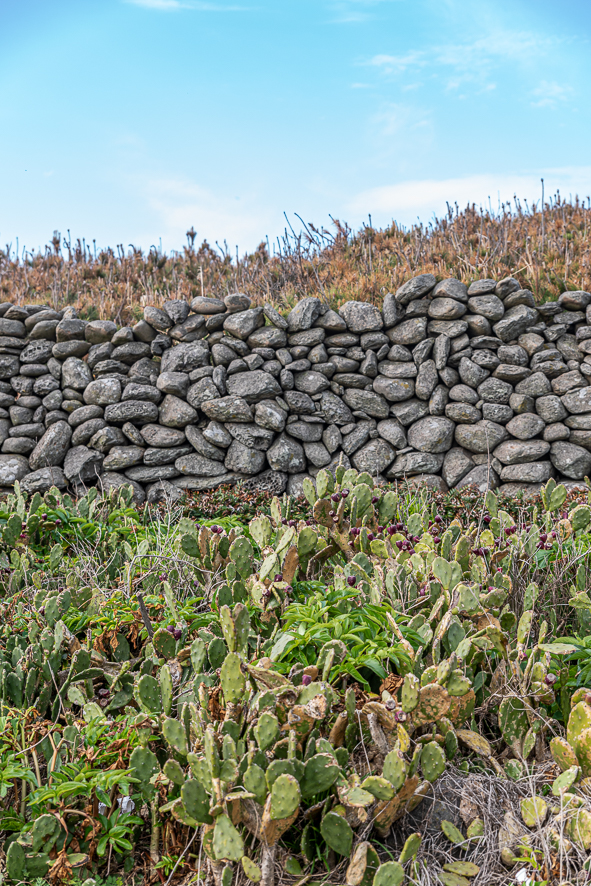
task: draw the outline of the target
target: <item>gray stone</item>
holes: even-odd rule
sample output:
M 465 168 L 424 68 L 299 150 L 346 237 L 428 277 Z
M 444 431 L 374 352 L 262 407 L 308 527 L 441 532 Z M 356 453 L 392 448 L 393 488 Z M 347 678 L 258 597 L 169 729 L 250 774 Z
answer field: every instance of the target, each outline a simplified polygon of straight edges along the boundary
M 175 468 L 177 472 L 187 475 L 214 476 L 227 473 L 227 469 L 223 463 L 217 459 L 208 458 L 198 453 L 192 453 L 179 457 L 175 462 Z
M 296 390 L 313 395 L 329 389 L 330 383 L 328 379 L 321 373 L 311 370 L 300 372 L 295 373 L 295 386 Z
M 208 365 L 209 361 L 209 348 L 204 342 L 193 342 L 189 343 L 181 343 L 168 350 L 163 354 L 160 368 L 161 372 L 190 372 L 196 368 Z
M 76 357 L 68 357 L 62 365 L 62 388 L 69 387 L 79 391 L 84 391 L 92 380 L 92 375 L 90 370 L 86 363 Z
M 496 336 L 505 342 L 517 339 L 526 332 L 528 327 L 535 324 L 538 314 L 536 310 L 525 305 L 519 305 L 512 308 L 506 312 L 503 318 L 493 325 L 493 330 Z
M 481 493 L 485 493 L 489 489 L 494 489 L 498 487 L 499 483 L 499 477 L 493 468 L 487 464 L 483 464 L 473 468 L 456 483 L 456 488 L 464 488 L 472 485 L 476 486 Z
M 13 486 L 16 481 L 21 481 L 30 471 L 28 459 L 22 455 L 5 453 L 0 454 L 0 487 Z
M 323 431 L 322 438 L 323 444 L 331 455 L 338 450 L 342 442 L 342 435 L 337 425 L 331 424 Z
M 561 400 L 568 412 L 576 415 L 584 413 L 591 412 L 591 387 L 587 387 L 578 390 L 572 391 L 562 396 Z
M 355 426 L 353 430 L 343 436 L 342 449 L 348 457 L 350 456 L 368 441 L 370 436 L 370 428 L 368 422 L 361 422 Z
M 84 390 L 83 398 L 85 403 L 93 405 L 105 406 L 119 402 L 121 398 L 121 382 L 116 378 L 103 378 L 90 381 Z
M 28 495 L 32 495 L 37 492 L 43 494 L 55 486 L 59 489 L 65 489 L 67 485 L 67 481 L 62 468 L 55 466 L 51 466 L 42 468 L 27 474 L 20 482 L 21 490 Z
M 142 465 L 137 465 L 125 470 L 125 477 L 139 483 L 150 483 L 165 479 L 169 480 L 178 476 L 178 470 L 174 465 L 148 466 Z
M 13 405 L 9 407 L 10 420 L 11 420 L 13 426 L 23 425 L 31 422 L 33 418 L 33 410 L 17 405 Z
M 287 341 L 287 337 L 285 331 L 274 326 L 264 326 L 251 334 L 248 338 L 248 345 L 252 348 L 262 347 L 267 348 L 278 348 L 285 347 Z
M 508 405 L 510 397 L 513 392 L 513 387 L 509 384 L 498 379 L 491 377 L 480 384 L 477 389 L 480 399 L 486 402 Z
M 527 441 L 511 440 L 507 440 L 499 445 L 494 451 L 494 457 L 504 465 L 521 464 L 538 460 L 544 457 L 550 450 L 550 444 L 542 440 L 531 440 Z
M 178 428 L 184 428 L 186 425 L 194 423 L 197 419 L 197 412 L 192 405 L 173 395 L 167 394 L 161 404 L 158 412 L 160 424 L 167 427 Z
M 25 364 L 43 363 L 47 363 L 52 354 L 52 346 L 50 342 L 42 341 L 32 341 L 22 351 L 20 355 L 20 361 Z
M 495 292 L 497 284 L 495 280 L 487 278 L 475 281 L 468 287 L 468 297 L 484 295 Z
M 377 376 L 373 381 L 372 386 L 377 395 L 384 397 L 391 402 L 400 402 L 412 398 L 415 393 L 415 382 L 411 379 L 394 379 L 381 376 Z M 353 406 L 346 398 L 349 393 L 349 390 L 345 396 L 345 401 L 354 408 L 364 408 L 361 406 Z M 376 417 L 386 417 L 387 410 L 384 415 L 376 415 Z M 372 392 L 359 391 L 360 394 L 370 393 Z M 423 399 L 429 399 L 424 396 Z M 375 413 L 367 413 L 372 415 Z
M 2 442 L 1 452 L 6 453 L 27 456 L 32 452 L 35 447 L 35 440 L 28 437 L 9 437 Z
M 187 318 L 187 320 L 172 327 L 168 333 L 171 339 L 178 342 L 187 343 L 197 342 L 203 339 L 207 333 L 206 323 L 205 319 L 202 315 L 194 314 Z
M 527 367 L 501 363 L 495 369 L 493 373 L 494 378 L 497 378 L 510 384 L 514 385 L 529 377 L 533 372 Z
M 463 317 L 467 309 L 466 305 L 461 302 L 449 297 L 436 297 L 430 302 L 428 310 L 428 316 L 433 319 L 438 320 L 455 320 Z
M 429 407 L 427 402 L 414 398 L 405 402 L 394 404 L 389 410 L 404 427 L 408 427 L 412 423 L 429 414 Z
M 137 464 L 141 463 L 143 460 L 145 449 L 131 445 L 129 446 L 115 446 L 110 449 L 103 462 L 103 469 L 110 471 L 119 471 Z
M 288 342 L 291 349 L 292 356 L 296 359 L 307 355 L 307 350 L 305 353 L 301 352 L 297 354 L 292 350 L 295 348 L 310 348 L 324 342 L 326 334 L 323 329 L 315 327 L 310 329 L 295 333 L 289 335 Z
M 186 397 L 188 404 L 195 410 L 202 407 L 204 403 L 219 399 L 219 391 L 211 378 L 205 377 L 196 382 L 189 387 Z
M 56 328 L 56 338 L 57 342 L 63 342 L 85 340 L 85 335 L 86 321 L 75 319 L 63 319 L 58 324 Z
M 254 420 L 256 424 L 263 428 L 278 432 L 284 429 L 287 417 L 287 413 L 272 401 L 263 401 L 256 404 L 254 412 Z
M 501 471 L 500 478 L 502 482 L 544 483 L 554 476 L 554 468 L 550 462 L 545 461 L 543 462 L 533 462 L 521 464 L 514 464 L 503 467 Z
M 588 383 L 578 370 L 572 370 L 562 374 L 558 377 L 552 379 L 551 385 L 554 393 L 560 396 L 564 395 L 570 392 L 587 386 Z
M 43 397 L 58 390 L 60 386 L 58 381 L 49 374 L 45 374 L 36 378 L 33 387 L 33 391 L 38 397 Z M 7 402 L 3 399 L 0 404 L 5 407 Z M 8 395 L 2 395 L 4 399 Z
M 256 424 L 250 423 L 226 423 L 226 429 L 233 438 L 249 449 L 254 449 L 263 452 L 267 450 L 273 441 L 274 435 L 272 430 L 265 429 Z M 231 470 L 240 470 L 237 466 Z
M 394 344 L 403 345 L 413 345 L 418 343 L 426 337 L 427 331 L 427 319 L 420 317 L 403 321 L 396 326 L 388 330 L 388 337 Z
M 103 418 L 95 418 L 87 421 L 76 427 L 71 436 L 71 444 L 74 446 L 83 445 L 87 445 L 96 433 L 107 426 Z
M 185 429 L 185 433 L 188 441 L 195 451 L 204 457 L 222 462 L 225 458 L 225 454 L 224 450 L 231 444 L 232 438 L 225 427 L 221 426 L 224 433 L 224 437 L 221 448 L 211 442 L 204 434 L 201 430 L 192 425 L 188 425 Z
M 140 430 L 140 434 L 147 444 L 152 447 L 171 448 L 183 444 L 186 438 L 183 430 L 165 427 L 155 424 L 146 424 Z
M 409 280 L 396 291 L 395 298 L 396 302 L 401 305 L 406 305 L 413 300 L 423 297 L 435 287 L 436 283 L 436 278 L 431 274 L 423 274 Z M 386 296 L 387 300 L 391 296 Z
M 138 400 L 130 400 L 123 402 L 109 405 L 105 408 L 104 415 L 105 420 L 110 423 L 114 423 L 131 422 L 137 424 L 149 423 L 158 421 L 159 413 L 158 408 L 155 404 L 148 401 Z
M 56 343 L 52 349 L 52 356 L 62 361 L 70 357 L 82 358 L 89 353 L 91 346 L 88 342 L 81 340 L 75 340 L 73 341 Z
M 571 432 L 569 428 L 564 424 L 560 422 L 556 422 L 546 426 L 543 435 L 544 440 L 550 443 L 569 439 Z
M 170 317 L 174 324 L 180 324 L 185 322 L 189 315 L 189 305 L 184 300 L 178 299 L 169 299 L 163 303 L 163 308 L 167 315 Z
M 490 294 L 468 298 L 468 309 L 474 314 L 482 316 L 492 323 L 496 323 L 504 316 L 505 310 L 503 303 L 496 295 Z
M 512 293 L 520 289 L 520 283 L 516 278 L 508 277 L 503 279 L 496 284 L 495 291 L 498 297 L 504 300 Z
M 290 435 L 303 442 L 317 442 L 322 438 L 323 427 L 323 423 L 312 423 L 300 420 L 294 422 L 290 422 L 287 429 Z M 270 433 L 269 441 L 272 441 L 272 433 Z
M 457 384 L 450 388 L 449 395 L 451 401 L 452 401 L 474 405 L 479 401 L 479 396 L 475 390 L 469 386 L 464 384 Z
M 157 332 L 149 323 L 144 320 L 139 320 L 133 327 L 134 338 L 139 341 L 148 344 L 155 340 L 157 336 Z
M 418 374 L 415 382 L 414 389 L 409 395 L 416 393 L 417 398 L 424 400 L 429 400 L 439 380 L 437 369 L 433 360 L 425 360 L 419 367 Z
M 591 414 L 583 414 L 579 415 L 570 415 L 563 421 L 568 428 L 575 429 L 585 429 L 583 430 L 591 429 Z
M 226 468 L 231 471 L 236 471 L 243 474 L 251 475 L 259 473 L 264 467 L 266 459 L 265 453 L 257 449 L 247 447 L 242 443 L 235 439 L 232 443 L 227 451 L 225 462 Z
M 58 320 L 45 320 L 37 323 L 35 327 L 29 332 L 29 340 L 43 340 L 55 342 L 56 335 L 55 331 L 59 322 Z
M 102 472 L 103 455 L 97 451 L 89 449 L 88 447 L 82 445 L 71 448 L 65 456 L 63 471 L 66 478 L 73 484 L 85 484 L 89 482 L 94 482 Z
M 142 358 L 147 358 L 152 352 L 148 343 L 137 341 L 132 342 L 127 342 L 114 348 L 111 358 L 127 365 L 131 365 Z
M 319 469 L 329 464 L 331 460 L 331 455 L 326 448 L 321 442 L 304 442 L 304 450 L 307 461 Z
M 484 419 L 495 422 L 499 424 L 506 425 L 514 416 L 513 410 L 508 405 L 486 402 L 484 402 L 481 407 L 483 420 Z
M 467 314 L 464 319 L 468 325 L 468 329 L 471 336 L 490 335 L 492 330 L 490 323 L 486 318 L 480 315 L 471 314 Z
M 449 388 L 451 388 L 458 384 L 460 381 L 459 373 L 453 368 L 449 366 L 445 366 L 442 370 L 439 371 L 439 377 L 443 384 L 444 384 Z
M 468 329 L 468 325 L 464 319 L 451 321 L 441 320 L 430 320 L 428 324 L 428 332 L 432 335 L 438 335 L 442 334 L 447 335 L 450 339 L 454 339 L 466 333 Z M 452 353 L 454 350 L 455 345 L 452 341 Z
M 302 392 L 292 391 L 285 391 L 283 394 L 289 412 L 302 415 L 313 415 L 316 411 L 316 405 L 310 396 Z M 331 392 L 323 392 L 317 396 L 320 404 L 326 402 L 323 398 Z
M 365 471 L 374 476 L 382 474 L 395 458 L 396 454 L 396 450 L 386 441 L 379 437 L 370 441 L 356 451 L 352 458 L 353 465 L 359 471 Z
M 458 369 L 458 371 L 463 383 L 473 388 L 477 388 L 489 375 L 489 371 L 483 368 L 468 358 L 465 357 L 461 359 Z
M 568 442 L 559 441 L 551 444 L 550 459 L 555 468 L 561 473 L 572 479 L 581 480 L 586 476 L 591 476 L 591 453 L 584 448 Z
M 389 443 L 396 449 L 404 449 L 407 445 L 407 439 L 403 428 L 397 420 L 393 419 L 386 419 L 378 423 L 377 430 L 380 437 Z
M 83 407 L 70 415 L 68 419 L 69 425 L 74 428 L 91 419 L 102 418 L 104 414 L 103 408 L 97 405 L 89 405 Z
M 309 297 L 300 300 L 289 314 L 287 318 L 288 328 L 290 333 L 306 330 L 312 327 L 321 314 L 322 306 L 320 299 L 313 297 Z
M 482 420 L 482 412 L 473 405 L 463 402 L 449 402 L 445 407 L 445 416 L 452 421 L 458 424 L 472 424 Z
M 466 304 L 468 300 L 468 294 L 466 285 L 456 278 L 447 278 L 437 283 L 432 294 L 433 298 L 444 297 L 449 297 Z
M 470 455 L 461 448 L 455 447 L 446 452 L 442 468 L 442 477 L 449 488 L 455 487 L 458 482 L 474 467 L 474 462 Z
M 72 436 L 72 429 L 64 420 L 50 426 L 33 450 L 29 458 L 29 465 L 32 472 L 40 468 L 56 466 L 62 464 L 69 447 Z
M 538 436 L 542 433 L 545 427 L 545 421 L 538 415 L 527 413 L 516 416 L 509 421 L 506 426 L 510 434 L 520 440 L 528 440 Z
M 33 422 L 31 423 L 9 428 L 9 433 L 10 437 L 22 437 L 38 438 L 42 437 L 46 429 L 42 423 Z
M 551 393 L 551 383 L 543 372 L 534 372 L 532 375 L 517 384 L 515 388 L 516 393 L 521 394 L 525 394 L 537 398 Z
M 349 301 L 339 308 L 339 313 L 346 323 L 348 328 L 351 332 L 357 334 L 382 330 L 383 325 L 382 315 L 378 308 L 368 302 Z
M 443 417 L 429 416 L 418 421 L 409 428 L 408 435 L 408 445 L 419 451 L 431 453 L 442 453 L 448 451 L 452 445 L 455 427 L 453 421 Z
M 253 404 L 265 399 L 269 399 L 281 394 L 281 388 L 275 379 L 269 374 L 261 370 L 243 372 L 227 378 L 227 389 L 230 396 L 244 399 L 248 403 Z M 320 376 L 324 382 L 327 380 Z
M 411 452 L 401 455 L 399 455 L 391 466 L 386 472 L 386 476 L 390 479 L 401 479 L 405 477 L 423 473 L 432 474 L 439 472 L 442 466 L 444 458 L 443 454 L 436 454 L 420 452 Z
M 387 418 L 389 411 L 388 401 L 376 391 L 376 384 L 379 380 L 379 376 L 373 383 L 374 391 L 357 390 L 350 388 L 346 390 L 343 399 L 346 405 L 355 410 L 361 411 L 372 417 L 379 418 Z M 396 384 L 412 384 L 409 382 L 397 381 Z M 395 383 L 391 380 L 385 380 L 391 384 Z
M 93 436 L 89 440 L 88 447 L 94 449 L 104 454 L 108 452 L 115 446 L 124 446 L 126 442 L 126 438 L 122 431 L 118 428 L 103 425 L 103 427 L 97 430 Z
M 585 429 L 576 429 L 569 432 L 569 438 L 571 443 L 581 446 L 587 449 L 591 449 L 591 430 Z
M 223 301 L 216 298 L 200 296 L 193 298 L 191 305 L 191 310 L 196 313 L 207 315 L 222 313 L 226 312 L 226 307 Z
M 398 362 L 384 361 L 378 364 L 378 374 L 392 379 L 407 378 L 416 378 L 418 372 L 418 368 L 414 362 Z
M 171 328 L 175 323 L 166 311 L 153 306 L 146 306 L 144 309 L 144 320 L 151 326 L 160 332 L 165 332 Z
M 458 425 L 455 430 L 455 439 L 458 445 L 467 450 L 474 453 L 482 453 L 491 452 L 504 440 L 508 437 L 508 433 L 505 427 L 494 422 L 489 421 L 483 420 L 472 425 Z
M 156 382 L 156 386 L 158 390 L 166 394 L 172 394 L 181 397 L 186 397 L 189 386 L 189 374 L 182 372 L 166 372 L 160 374 Z
M 237 396 L 226 396 L 226 397 L 205 401 L 200 407 L 207 417 L 215 421 L 222 422 L 230 421 L 235 422 L 253 422 L 253 413 L 247 401 L 243 397 Z
M 367 377 L 372 379 L 376 377 L 378 373 L 378 363 L 376 355 L 373 351 L 368 351 L 365 359 L 360 366 L 360 372 Z
M 303 447 L 293 439 L 287 436 L 283 433 L 276 440 L 267 452 L 267 459 L 272 470 L 293 474 L 305 471 L 306 465 L 306 460 Z

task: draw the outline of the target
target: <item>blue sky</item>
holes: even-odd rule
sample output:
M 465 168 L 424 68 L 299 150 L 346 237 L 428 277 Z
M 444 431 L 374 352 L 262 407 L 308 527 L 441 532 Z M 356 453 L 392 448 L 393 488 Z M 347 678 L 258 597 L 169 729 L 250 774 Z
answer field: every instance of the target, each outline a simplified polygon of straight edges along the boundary
M 284 229 L 284 210 L 297 227 L 294 212 L 318 225 L 329 225 L 331 215 L 358 227 L 371 214 L 374 224 L 426 222 L 451 202 L 497 203 L 516 194 L 531 200 L 539 199 L 542 175 L 549 191 L 591 196 L 591 52 L 591 4 L 584 0 L 313 0 L 0 0 L 0 242 L 34 248 L 49 240 L 54 229 L 106 245 L 182 247 L 189 226 L 211 242 L 227 240 L 230 250 L 254 248 L 267 234 L 272 241 Z

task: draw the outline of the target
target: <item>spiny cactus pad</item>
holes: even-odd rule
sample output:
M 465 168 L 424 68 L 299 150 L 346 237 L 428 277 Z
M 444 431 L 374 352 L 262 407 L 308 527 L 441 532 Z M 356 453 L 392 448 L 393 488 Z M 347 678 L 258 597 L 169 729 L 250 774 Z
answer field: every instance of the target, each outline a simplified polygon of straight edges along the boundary
M 268 712 L 263 712 L 259 718 L 254 730 L 255 736 L 260 750 L 264 751 L 271 747 L 275 742 L 279 733 L 279 724 L 276 716 Z
M 342 856 L 349 856 L 351 852 L 353 837 L 353 830 L 344 817 L 334 812 L 329 812 L 323 817 L 320 828 L 322 836 L 329 847 Z
M 209 798 L 202 784 L 197 779 L 189 779 L 181 786 L 181 798 L 184 806 L 190 816 L 201 824 L 208 824 L 212 822 L 212 818 L 209 812 L 210 804 Z
M 308 797 L 325 792 L 333 785 L 339 775 L 340 769 L 336 760 L 332 755 L 323 753 L 314 756 L 307 760 L 301 782 L 301 791 L 303 797 Z
M 172 634 L 168 631 L 163 629 L 159 629 L 154 634 L 152 642 L 157 655 L 168 660 L 174 657 L 176 649 L 176 642 Z
M 301 794 L 299 784 L 294 776 L 288 774 L 278 775 L 271 789 L 271 794 L 270 817 L 272 820 L 285 819 L 291 816 L 295 813 L 299 806 Z
M 421 833 L 414 833 L 409 836 L 406 841 L 399 857 L 399 863 L 404 864 L 416 856 L 422 841 Z
M 555 737 L 550 742 L 550 748 L 552 756 L 563 772 L 569 769 L 573 766 L 578 766 L 578 758 L 573 749 L 567 741 L 560 737 Z
M 426 744 L 423 748 L 421 759 L 421 768 L 424 778 L 431 783 L 435 781 L 442 775 L 445 770 L 446 760 L 445 753 L 437 742 L 433 741 Z
M 375 873 L 372 886 L 400 886 L 404 882 L 405 876 L 404 870 L 400 864 L 394 861 L 382 863 Z
M 237 862 L 241 860 L 244 854 L 244 843 L 242 837 L 232 823 L 228 815 L 222 813 L 215 820 L 213 836 L 213 852 L 217 860 L 224 860 Z
M 405 677 L 401 692 L 401 707 L 404 712 L 409 713 L 413 711 L 417 706 L 419 698 L 419 681 L 414 674 L 407 674 Z
M 527 827 L 532 828 L 542 826 L 545 820 L 548 810 L 548 805 L 544 799 L 540 797 L 522 799 L 520 807 L 522 819 Z
M 241 669 L 241 659 L 236 653 L 230 652 L 226 657 L 222 666 L 220 678 L 223 692 L 226 702 L 236 704 L 242 700 L 246 686 L 246 679 Z

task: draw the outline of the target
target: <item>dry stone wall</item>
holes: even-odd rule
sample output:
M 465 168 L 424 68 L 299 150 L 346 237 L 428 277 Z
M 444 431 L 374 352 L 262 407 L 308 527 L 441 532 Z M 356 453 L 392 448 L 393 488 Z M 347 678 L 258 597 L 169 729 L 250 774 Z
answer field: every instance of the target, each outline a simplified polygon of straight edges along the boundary
M 252 307 L 248 297 L 237 292 L 221 300 L 199 296 L 190 303 L 170 299 L 162 308 L 145 307 L 144 318 L 132 327 L 117 328 L 111 321 L 82 321 L 71 307 L 57 312 L 40 305 L 0 304 L 0 487 L 11 487 L 17 479 L 26 492 L 45 491 L 52 485 L 75 491 L 94 483 L 108 489 L 132 482 L 138 502 L 239 482 L 298 494 L 303 478 L 344 463 L 385 480 L 408 480 L 442 490 L 476 483 L 480 488 L 533 489 L 551 477 L 578 482 L 591 473 L 591 293 L 565 291 L 556 302 L 536 306 L 533 295 L 512 278 L 464 283 L 422 274 L 386 296 L 381 310 L 368 303 L 348 302 L 335 312 L 314 297 L 302 299 L 285 319 L 272 306 Z

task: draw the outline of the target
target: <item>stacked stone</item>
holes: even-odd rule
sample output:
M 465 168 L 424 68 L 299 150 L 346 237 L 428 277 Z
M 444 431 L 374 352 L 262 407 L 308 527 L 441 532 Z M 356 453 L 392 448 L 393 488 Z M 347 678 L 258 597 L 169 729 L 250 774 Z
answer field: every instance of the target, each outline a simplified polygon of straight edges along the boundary
M 82 321 L 71 307 L 59 312 L 41 305 L 0 305 L 0 486 L 8 487 L 18 480 L 27 492 L 70 487 L 75 493 L 96 482 L 106 490 L 132 482 L 138 501 L 239 482 L 298 493 L 304 478 L 341 464 L 369 472 L 379 480 L 410 479 L 440 489 L 476 484 L 481 488 L 534 489 L 551 477 L 578 482 L 591 472 L 591 293 L 565 291 L 556 302 L 536 306 L 532 295 L 513 278 L 475 281 L 469 287 L 454 278 L 438 282 L 424 273 L 385 297 L 382 311 L 364 302 L 348 302 L 335 312 L 314 297 L 301 300 L 285 319 L 272 306 L 252 307 L 249 297 L 236 292 L 222 299 L 168 300 L 162 308 L 146 307 L 142 321 L 119 329 L 110 321 Z

